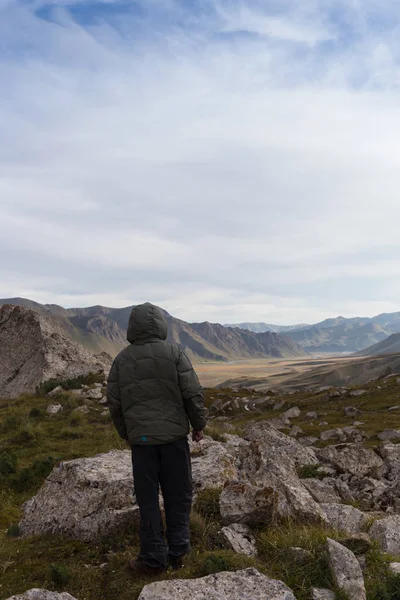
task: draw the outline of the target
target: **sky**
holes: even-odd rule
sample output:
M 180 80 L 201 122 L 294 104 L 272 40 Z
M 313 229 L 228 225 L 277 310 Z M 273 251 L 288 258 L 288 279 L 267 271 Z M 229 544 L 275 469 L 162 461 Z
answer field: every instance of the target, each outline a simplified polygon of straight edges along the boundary
M 332 316 L 367 316 L 400 310 L 400 13 L 397 0 L 118 0 L 0 0 L 0 298 L 21 296 L 45 303 L 57 303 L 67 307 L 92 305 L 125 306 L 149 300 L 185 320 L 222 322 L 263 321 L 276 324 L 313 323 Z

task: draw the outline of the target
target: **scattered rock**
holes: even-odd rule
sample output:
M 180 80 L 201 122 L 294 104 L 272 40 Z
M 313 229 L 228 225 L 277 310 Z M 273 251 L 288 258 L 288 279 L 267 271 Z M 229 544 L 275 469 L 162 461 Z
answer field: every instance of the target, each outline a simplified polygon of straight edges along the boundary
M 239 473 L 240 451 L 244 448 L 249 446 L 249 443 L 235 435 L 225 434 L 226 442 L 224 443 L 214 441 L 211 437 L 205 437 L 203 441 L 199 444 L 191 443 L 191 448 L 194 453 L 192 460 L 192 475 L 195 491 L 203 488 L 218 487 L 223 487 L 226 482 L 239 479 Z
M 89 458 L 83 458 L 60 463 L 52 472 L 36 495 L 23 505 L 23 518 L 20 524 L 20 529 L 22 536 L 49 534 L 60 534 L 76 539 L 91 541 L 120 530 L 126 531 L 132 528 L 139 511 L 133 497 L 133 483 L 130 451 L 112 451 Z
M 12 596 L 7 600 L 77 600 L 69 594 L 65 592 L 61 593 L 53 592 L 42 589 L 35 588 L 28 591 L 21 595 Z
M 268 523 L 272 521 L 275 513 L 277 500 L 277 495 L 275 491 L 272 487 L 257 487 L 245 482 L 231 482 L 223 490 L 220 497 L 220 510 L 222 519 L 226 523 L 240 523 L 251 524 Z
M 400 430 L 387 429 L 379 433 L 377 437 L 382 441 L 389 441 L 395 439 L 400 439 Z
M 301 413 L 301 411 L 299 407 L 293 407 L 285 411 L 281 416 L 281 418 L 285 420 L 299 417 Z
M 363 532 L 352 534 L 350 536 L 342 538 L 338 541 L 352 551 L 355 555 L 362 555 L 367 553 L 371 549 L 372 545 L 371 538 L 367 533 Z
M 288 553 L 293 562 L 299 565 L 303 565 L 308 563 L 313 560 L 313 554 L 309 551 L 300 547 L 291 547 L 288 549 Z
M 311 591 L 311 600 L 336 600 L 336 594 L 333 592 L 327 589 L 317 588 L 312 588 Z
M 139 596 L 138 600 L 242 600 L 246 598 L 253 600 L 296 600 L 294 594 L 284 583 L 261 574 L 255 569 L 251 568 L 235 572 L 223 572 L 192 580 L 172 580 L 153 583 L 145 586 Z
M 334 530 L 341 531 L 348 533 L 358 533 L 365 528 L 369 521 L 369 517 L 364 513 L 351 505 L 326 503 L 321 505 L 321 507 L 326 517 L 328 523 Z
M 320 449 L 315 450 L 316 454 L 320 461 L 331 465 L 343 472 L 347 472 L 353 475 L 362 475 L 375 474 L 383 465 L 383 460 L 372 451 L 364 448 L 358 444 L 341 444 L 334 446 L 330 446 Z
M 100 357 L 92 354 L 69 338 L 66 332 L 57 320 L 49 316 L 42 316 L 32 310 L 19 306 L 5 305 L 0 308 L 0 396 L 4 398 L 15 397 L 24 393 L 34 393 L 37 386 L 50 379 L 64 380 L 93 372 L 109 371 L 111 363 L 111 357 L 106 361 L 104 356 Z
M 280 400 L 274 404 L 273 409 L 274 410 L 280 410 L 285 406 L 286 402 L 284 400 Z
M 354 407 L 350 406 L 346 407 L 345 406 L 344 412 L 345 416 L 352 417 L 358 416 L 361 412 L 360 410 Z
M 89 408 L 87 405 L 83 405 L 76 408 L 72 411 L 72 413 L 76 413 L 87 414 L 90 412 Z
M 337 428 L 329 430 L 322 432 L 321 431 L 320 438 L 322 441 L 326 441 L 334 439 L 335 440 L 344 440 L 345 436 L 340 428 Z
M 301 438 L 299 438 L 298 442 L 303 445 L 308 446 L 312 446 L 320 439 L 314 436 L 305 436 Z
M 63 389 L 61 385 L 60 385 L 56 387 L 51 391 L 47 394 L 47 397 L 53 397 L 58 396 L 62 394 L 65 394 L 65 390 Z
M 300 427 L 296 426 L 292 426 L 291 430 L 290 428 L 289 436 L 292 437 L 296 437 L 302 433 L 303 433 L 303 431 Z
M 400 563 L 398 562 L 393 562 L 389 564 L 389 569 L 391 573 L 397 576 L 400 576 Z
M 388 407 L 388 411 L 395 411 L 400 410 L 400 405 L 397 405 L 393 406 L 389 408 Z
M 86 391 L 84 395 L 85 395 L 85 398 L 95 400 L 99 400 L 103 398 L 103 394 L 101 389 L 97 388 L 93 389 L 91 389 Z
M 335 481 L 334 479 L 326 479 L 322 480 L 311 478 L 308 478 L 301 481 L 313 498 L 313 499 L 319 503 L 334 503 L 336 504 L 341 502 L 341 498 L 337 492 L 334 485 Z
M 106 405 L 107 403 L 107 399 L 106 397 L 102 397 L 99 401 L 98 404 L 102 405 Z
M 352 390 L 354 391 L 350 391 L 349 395 L 352 397 L 359 397 L 367 393 L 367 390 Z
M 63 407 L 62 406 L 61 404 L 52 404 L 48 406 L 47 405 L 46 412 L 51 415 L 52 415 L 56 414 L 61 411 Z
M 311 420 L 316 420 L 318 417 L 318 413 L 314 411 L 309 411 L 311 412 L 306 413 L 305 417 Z
M 366 592 L 361 568 L 354 554 L 348 548 L 329 538 L 327 540 L 327 550 L 328 562 L 334 581 L 338 588 L 347 594 L 348 600 L 366 600 Z
M 369 535 L 375 540 L 379 542 L 383 550 L 393 555 L 400 555 L 400 516 L 395 515 L 375 521 L 369 531 Z
M 222 529 L 220 532 L 225 546 L 230 549 L 239 554 L 243 554 L 252 557 L 257 557 L 256 540 L 249 527 L 243 524 L 236 523 Z

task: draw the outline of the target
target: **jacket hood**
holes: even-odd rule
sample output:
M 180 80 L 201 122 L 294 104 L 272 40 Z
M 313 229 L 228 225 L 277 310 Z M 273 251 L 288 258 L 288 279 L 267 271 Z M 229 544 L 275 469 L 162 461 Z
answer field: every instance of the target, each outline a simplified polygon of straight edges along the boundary
M 149 303 L 145 303 L 134 307 L 130 316 L 127 334 L 127 340 L 132 344 L 134 343 L 145 342 L 153 340 L 166 340 L 168 331 L 166 322 L 162 312 L 159 308 Z

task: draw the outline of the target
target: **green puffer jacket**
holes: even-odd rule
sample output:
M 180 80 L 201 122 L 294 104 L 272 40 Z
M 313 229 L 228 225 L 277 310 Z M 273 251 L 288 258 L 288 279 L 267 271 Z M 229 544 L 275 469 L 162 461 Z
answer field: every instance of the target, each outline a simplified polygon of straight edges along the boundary
M 206 425 L 206 414 L 203 392 L 196 374 L 189 360 L 179 347 L 166 341 L 167 335 L 167 325 L 161 311 L 153 305 L 147 303 L 135 307 L 132 311 L 130 318 L 127 337 L 130 345 L 119 353 L 113 364 L 108 378 L 107 399 L 112 419 L 120 436 L 131 444 L 150 445 L 167 443 L 186 437 L 189 432 L 189 422 L 195 430 L 202 430 Z

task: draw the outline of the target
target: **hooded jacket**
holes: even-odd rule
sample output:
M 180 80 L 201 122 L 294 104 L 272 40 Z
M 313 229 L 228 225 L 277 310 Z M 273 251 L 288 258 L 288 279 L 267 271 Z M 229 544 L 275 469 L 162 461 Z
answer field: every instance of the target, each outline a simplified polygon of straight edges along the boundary
M 167 443 L 186 437 L 189 432 L 189 422 L 195 430 L 203 430 L 207 422 L 203 392 L 196 374 L 188 358 L 177 345 L 167 342 L 167 325 L 161 310 L 151 304 L 147 303 L 135 307 L 132 311 L 129 322 L 127 337 L 130 345 L 119 353 L 114 361 L 109 375 L 107 387 L 107 401 L 114 424 L 120 436 L 131 444 L 150 445 Z

